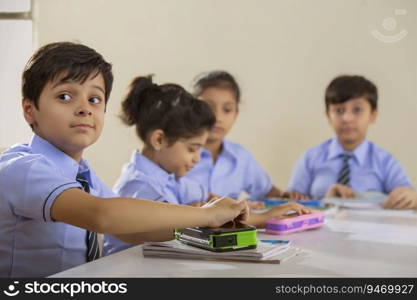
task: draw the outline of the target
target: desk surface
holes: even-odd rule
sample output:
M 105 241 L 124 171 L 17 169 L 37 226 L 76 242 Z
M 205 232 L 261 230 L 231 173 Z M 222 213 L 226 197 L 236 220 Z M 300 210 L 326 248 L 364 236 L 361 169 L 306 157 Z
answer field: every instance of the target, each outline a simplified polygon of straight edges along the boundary
M 141 246 L 137 246 L 83 265 L 56 274 L 50 277 L 417 277 L 417 213 L 410 211 L 365 210 L 339 210 L 332 216 L 327 216 L 325 225 L 321 228 L 282 236 L 269 235 L 263 232 L 258 233 L 258 239 L 286 239 L 304 250 L 304 254 L 278 265 L 250 263 L 240 263 L 158 258 L 143 258 Z

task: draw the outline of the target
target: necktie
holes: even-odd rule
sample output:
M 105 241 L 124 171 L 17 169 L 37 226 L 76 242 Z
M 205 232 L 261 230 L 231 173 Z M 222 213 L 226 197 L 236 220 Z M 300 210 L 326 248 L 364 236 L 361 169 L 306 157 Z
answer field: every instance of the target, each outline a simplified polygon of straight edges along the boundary
M 86 257 L 88 262 L 92 261 L 100 257 L 99 244 L 98 246 L 97 234 L 96 232 L 92 232 L 87 230 L 86 238 L 87 250 L 87 255 Z M 89 184 L 85 177 L 80 174 L 77 174 L 76 180 L 82 185 L 84 191 L 88 193 L 90 192 L 90 189 Z
M 338 183 L 349 186 L 350 184 L 350 171 L 349 160 L 352 156 L 349 154 L 341 154 L 340 156 L 342 159 L 342 167 L 338 175 L 337 183 Z

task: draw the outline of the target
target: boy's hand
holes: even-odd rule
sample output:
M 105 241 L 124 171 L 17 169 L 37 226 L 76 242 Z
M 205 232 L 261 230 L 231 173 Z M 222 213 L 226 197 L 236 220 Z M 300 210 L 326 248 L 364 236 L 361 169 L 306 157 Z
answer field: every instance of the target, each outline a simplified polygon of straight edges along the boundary
M 258 201 L 254 201 L 246 200 L 247 206 L 248 204 L 249 209 L 258 210 L 264 209 L 265 207 L 265 206 L 264 202 Z
M 310 198 L 306 195 L 302 194 L 295 191 L 289 192 L 291 191 L 285 191 L 287 192 L 283 192 L 281 196 L 283 198 L 287 198 L 295 200 L 307 200 Z
M 223 197 L 221 198 L 213 199 L 206 203 L 202 208 L 207 210 L 211 216 L 211 220 L 208 225 L 210 227 L 218 227 L 230 221 L 234 221 L 243 222 L 248 219 L 249 209 L 247 205 L 245 200 L 238 201 L 227 197 Z
M 345 185 L 341 184 L 335 184 L 330 187 L 329 188 L 326 193 L 325 198 L 337 197 L 346 198 L 355 198 L 356 196 L 355 192 L 349 187 Z
M 287 204 L 282 204 L 274 207 L 268 211 L 264 213 L 267 218 L 283 218 L 289 214 L 290 212 L 294 212 L 299 215 L 307 214 L 312 212 L 311 210 L 300 204 L 296 203 L 285 203 Z
M 393 190 L 392 190 L 388 197 L 388 199 L 382 203 L 384 208 L 393 209 L 417 209 L 417 192 L 414 190 L 408 187 L 399 187 Z

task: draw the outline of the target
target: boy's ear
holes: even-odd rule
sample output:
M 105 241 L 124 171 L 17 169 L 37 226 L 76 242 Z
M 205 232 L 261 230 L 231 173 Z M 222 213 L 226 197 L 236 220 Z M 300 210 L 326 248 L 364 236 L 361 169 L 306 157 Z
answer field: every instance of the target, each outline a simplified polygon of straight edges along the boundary
M 33 125 L 35 123 L 34 110 L 36 110 L 35 103 L 26 98 L 23 99 L 22 100 L 22 107 L 25 119 L 29 125 Z
M 166 138 L 163 130 L 159 129 L 155 129 L 157 130 L 152 131 L 149 136 L 149 143 L 152 148 L 157 151 L 161 150 L 165 144 L 166 142 Z
M 377 120 L 378 116 L 378 110 L 376 109 L 372 111 L 371 114 L 371 123 L 373 123 Z

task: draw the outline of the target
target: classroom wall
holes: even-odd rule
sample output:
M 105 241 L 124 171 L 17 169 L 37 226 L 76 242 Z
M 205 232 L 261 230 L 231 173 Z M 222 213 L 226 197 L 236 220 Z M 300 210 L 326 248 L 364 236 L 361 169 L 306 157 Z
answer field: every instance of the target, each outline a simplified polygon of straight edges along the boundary
M 157 83 L 175 82 L 189 87 L 190 80 L 201 71 L 224 68 L 235 75 L 242 86 L 243 98 L 239 119 L 230 135 L 231 139 L 247 147 L 256 157 L 280 187 L 286 187 L 294 163 L 303 151 L 332 136 L 324 112 L 323 95 L 325 87 L 334 76 L 344 73 L 364 75 L 378 84 L 380 95 L 380 113 L 378 122 L 370 129 L 369 138 L 395 155 L 417 185 L 417 137 L 415 133 L 417 128 L 417 2 L 413 0 L 232 0 L 128 0 L 120 1 L 98 0 L 34 0 L 37 45 L 64 40 L 78 41 L 91 46 L 103 54 L 114 66 L 115 82 L 108 108 L 104 132 L 100 140 L 86 152 L 86 156 L 98 174 L 111 187 L 119 174 L 123 164 L 127 162 L 133 149 L 140 147 L 133 128 L 124 127 L 117 117 L 122 97 L 130 80 L 136 75 L 154 73 Z M 395 35 L 405 30 L 409 33 L 398 42 L 386 43 L 374 38 L 371 32 L 375 28 L 384 34 Z M 395 15 L 395 9 L 404 9 L 406 14 Z

